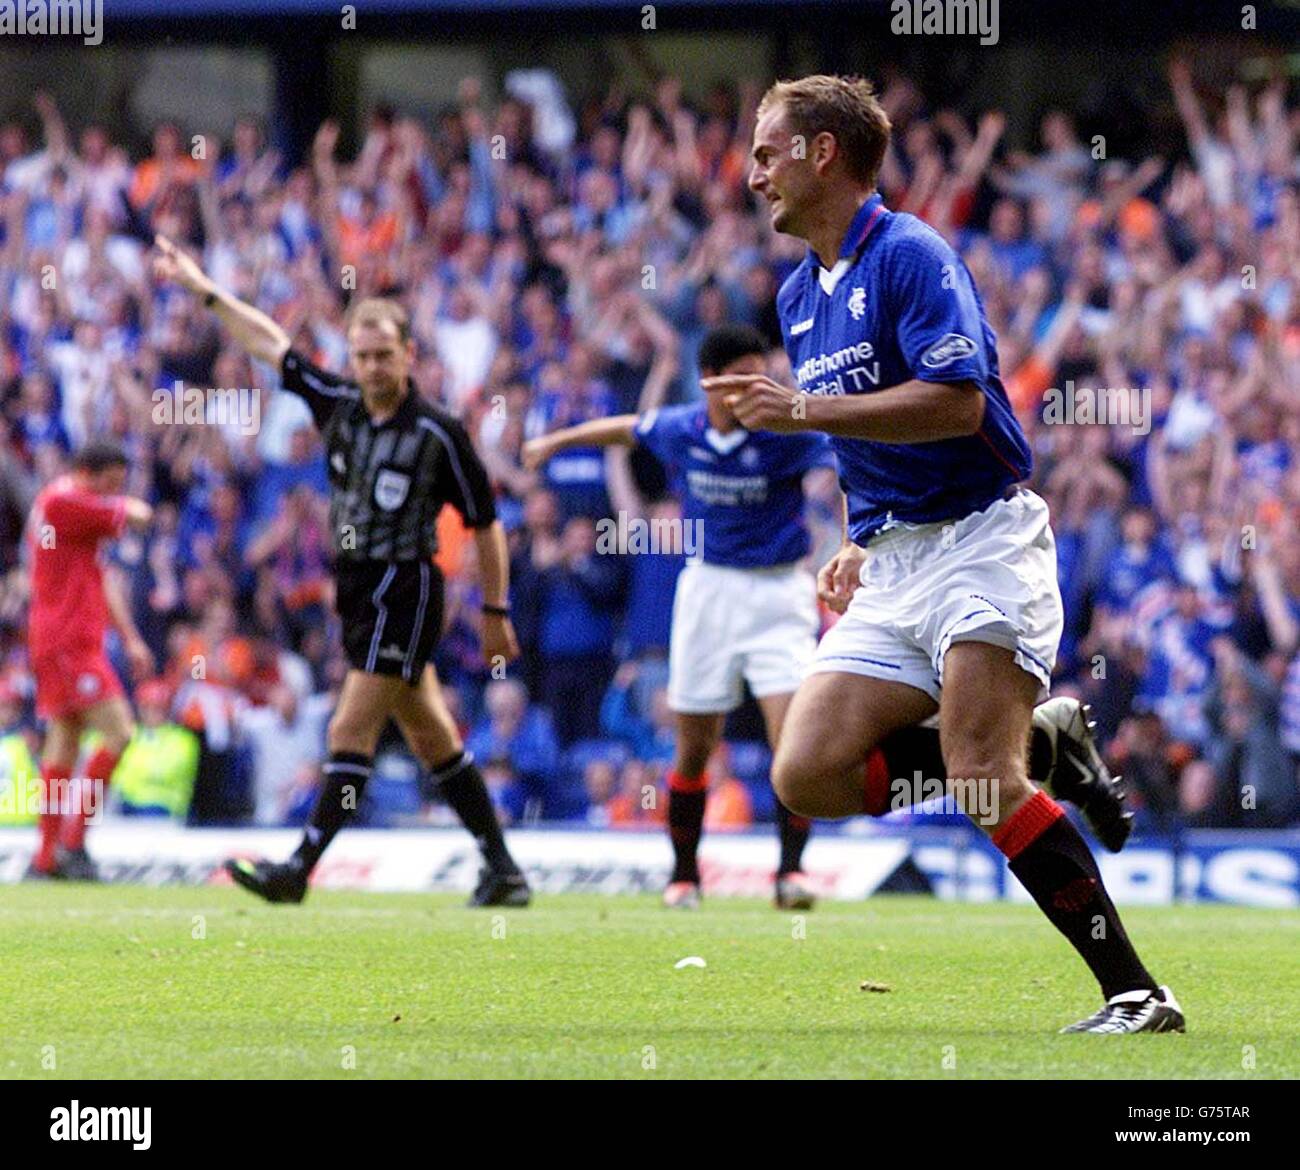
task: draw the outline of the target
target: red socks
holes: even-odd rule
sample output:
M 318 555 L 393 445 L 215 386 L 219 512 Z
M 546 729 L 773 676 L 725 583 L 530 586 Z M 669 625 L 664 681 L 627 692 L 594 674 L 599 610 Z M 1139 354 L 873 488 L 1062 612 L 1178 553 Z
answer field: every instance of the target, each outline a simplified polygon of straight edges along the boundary
M 880 748 L 874 748 L 868 755 L 865 768 L 863 792 L 863 812 L 872 816 L 882 816 L 890 811 L 890 770 L 884 751 Z
M 104 747 L 99 747 L 87 762 L 84 775 L 79 785 L 79 799 L 75 807 L 66 812 L 62 820 L 61 843 L 66 849 L 81 849 L 84 845 L 87 827 L 91 818 L 98 812 L 112 774 L 120 758 L 120 753 L 115 753 Z
M 45 871 L 53 869 L 56 862 L 55 850 L 59 842 L 59 830 L 62 817 L 62 802 L 66 794 L 71 767 L 61 763 L 43 763 L 40 772 L 40 789 L 41 803 L 38 823 L 39 843 L 33 862 L 35 868 Z

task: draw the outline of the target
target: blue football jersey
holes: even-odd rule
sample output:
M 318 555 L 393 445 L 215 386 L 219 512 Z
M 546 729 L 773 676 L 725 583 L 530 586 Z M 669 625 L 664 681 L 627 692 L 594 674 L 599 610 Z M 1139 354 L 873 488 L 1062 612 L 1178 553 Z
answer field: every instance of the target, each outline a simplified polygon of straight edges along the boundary
M 887 389 L 912 380 L 974 383 L 987 398 L 982 425 L 977 434 L 927 443 L 897 444 L 831 436 L 847 500 L 850 537 L 860 544 L 888 525 L 955 519 L 984 508 L 1032 471 L 1031 453 L 999 377 L 996 342 L 972 278 L 963 261 L 940 235 L 913 215 L 888 211 L 877 194 L 867 200 L 854 218 L 834 268 L 825 271 L 811 250 L 779 290 L 778 308 L 785 345 L 799 389 L 813 394 L 858 394 Z
M 636 437 L 664 466 L 681 501 L 684 521 L 698 521 L 702 547 L 695 554 L 706 563 L 743 568 L 771 567 L 796 562 L 809 551 L 809 538 L 802 519 L 804 499 L 801 477 L 811 468 L 835 465 L 826 436 L 814 433 L 789 435 L 748 431 L 740 426 L 723 435 L 710 426 L 704 402 L 648 411 L 637 420 Z

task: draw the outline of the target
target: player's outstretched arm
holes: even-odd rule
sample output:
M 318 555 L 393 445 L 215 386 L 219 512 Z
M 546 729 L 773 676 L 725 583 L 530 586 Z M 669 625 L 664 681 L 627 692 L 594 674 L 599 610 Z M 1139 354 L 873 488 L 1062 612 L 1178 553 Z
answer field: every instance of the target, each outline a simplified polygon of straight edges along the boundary
M 700 380 L 705 391 L 719 390 L 727 394 L 726 402 L 744 427 L 778 432 L 819 431 L 838 436 L 901 444 L 929 442 L 975 434 L 981 425 L 985 403 L 983 393 L 970 383 L 942 383 L 913 380 L 870 394 L 838 395 L 810 395 L 782 386 L 765 375 L 723 375 Z
M 289 336 L 271 317 L 219 287 L 202 269 L 197 262 L 166 237 L 158 234 L 154 240 L 159 254 L 154 259 L 154 273 L 158 279 L 174 283 L 201 297 L 212 308 L 236 342 L 253 357 L 278 369 L 291 344 Z
M 536 470 L 560 451 L 575 447 L 603 447 L 623 445 L 630 446 L 635 443 L 635 432 L 638 416 L 629 414 L 594 420 L 531 440 L 524 444 L 521 455 L 524 466 L 529 470 Z

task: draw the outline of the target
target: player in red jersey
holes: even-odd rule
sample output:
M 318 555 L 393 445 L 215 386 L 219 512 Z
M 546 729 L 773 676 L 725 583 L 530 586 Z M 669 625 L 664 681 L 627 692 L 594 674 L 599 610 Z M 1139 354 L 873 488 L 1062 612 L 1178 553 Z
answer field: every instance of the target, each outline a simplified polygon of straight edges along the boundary
M 124 495 L 128 458 L 116 444 L 95 440 L 76 454 L 73 471 L 50 482 L 36 497 L 26 531 L 32 571 L 28 650 L 36 683 L 37 715 L 48 723 L 41 763 L 42 804 L 39 820 L 39 845 L 28 871 L 28 877 L 94 880 L 96 871 L 85 849 L 86 826 L 133 731 L 133 718 L 121 684 L 104 651 L 104 636 L 110 619 L 121 635 L 134 674 L 152 673 L 153 657 L 134 625 L 123 591 L 99 560 L 101 543 L 121 535 L 127 525 L 148 526 L 153 511 L 145 501 Z M 101 739 L 75 784 L 72 779 L 83 731 L 96 730 Z

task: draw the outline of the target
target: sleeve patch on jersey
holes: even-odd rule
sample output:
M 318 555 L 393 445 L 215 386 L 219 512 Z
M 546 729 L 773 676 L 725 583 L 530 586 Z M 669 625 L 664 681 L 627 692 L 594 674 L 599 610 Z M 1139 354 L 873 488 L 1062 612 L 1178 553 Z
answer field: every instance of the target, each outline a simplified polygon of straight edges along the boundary
M 938 368 L 973 355 L 978 351 L 974 341 L 964 335 L 956 333 L 948 333 L 931 347 L 922 355 L 921 363 L 928 368 Z

